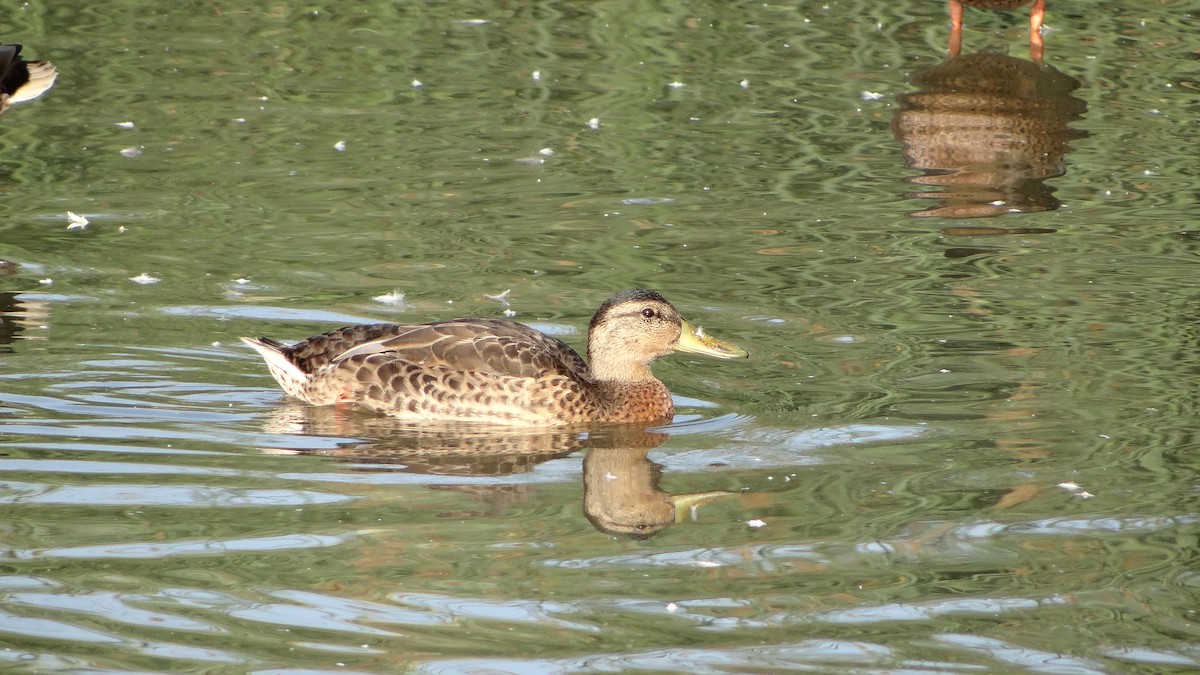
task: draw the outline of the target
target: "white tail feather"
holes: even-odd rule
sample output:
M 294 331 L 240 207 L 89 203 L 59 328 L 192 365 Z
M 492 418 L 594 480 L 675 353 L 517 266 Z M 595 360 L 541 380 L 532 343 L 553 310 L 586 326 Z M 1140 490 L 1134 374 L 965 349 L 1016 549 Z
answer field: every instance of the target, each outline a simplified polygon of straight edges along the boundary
M 55 82 L 57 75 L 57 70 L 52 64 L 46 61 L 28 61 L 27 65 L 29 76 L 29 80 L 10 95 L 10 102 L 15 103 L 27 101 L 34 99 L 46 92 Z

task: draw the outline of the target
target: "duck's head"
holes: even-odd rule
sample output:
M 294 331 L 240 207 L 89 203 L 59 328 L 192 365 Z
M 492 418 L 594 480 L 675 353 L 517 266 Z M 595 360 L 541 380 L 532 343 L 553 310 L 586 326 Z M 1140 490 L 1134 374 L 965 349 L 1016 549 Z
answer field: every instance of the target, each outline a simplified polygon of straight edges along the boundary
M 613 295 L 602 304 L 590 322 L 588 336 L 589 367 L 595 380 L 634 382 L 650 379 L 649 365 L 657 358 L 676 352 L 696 353 L 722 359 L 747 358 L 749 353 L 739 347 L 713 338 L 687 322 L 669 302 L 656 292 L 645 289 L 629 289 Z

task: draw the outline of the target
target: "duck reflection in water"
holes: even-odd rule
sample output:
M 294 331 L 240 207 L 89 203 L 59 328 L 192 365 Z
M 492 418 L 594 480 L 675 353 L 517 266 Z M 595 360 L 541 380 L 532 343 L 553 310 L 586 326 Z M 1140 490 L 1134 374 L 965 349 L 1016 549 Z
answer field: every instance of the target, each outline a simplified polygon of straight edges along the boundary
M 658 488 L 663 467 L 648 458 L 648 452 L 665 440 L 665 435 L 645 432 L 641 439 L 626 437 L 618 442 L 589 449 L 583 461 L 584 493 L 584 513 L 595 528 L 604 533 L 641 540 L 649 539 L 672 525 L 681 522 L 692 509 L 733 493 L 722 491 L 672 494 Z
M 331 457 L 345 464 L 349 471 L 374 473 L 395 472 L 441 476 L 505 476 L 528 472 L 541 463 L 566 456 L 586 447 L 586 437 L 572 428 L 540 429 L 510 429 L 468 424 L 437 424 L 417 425 L 347 407 L 316 407 L 290 401 L 271 412 L 264 426 L 266 433 L 296 436 L 318 436 L 351 438 L 334 448 L 269 448 L 264 450 L 277 454 L 301 454 Z
M 648 453 L 666 441 L 668 435 L 636 427 L 606 426 L 586 428 L 514 429 L 465 424 L 413 425 L 388 417 L 340 407 L 316 407 L 293 403 L 274 409 L 264 429 L 266 433 L 292 435 L 348 436 L 359 439 L 331 449 L 270 448 L 264 451 L 281 454 L 306 454 L 333 458 L 355 472 L 400 472 L 435 476 L 498 477 L 527 473 L 542 463 L 583 451 L 584 512 L 587 519 L 599 532 L 636 539 L 647 539 L 684 519 L 691 509 L 732 493 L 723 491 L 671 494 L 658 488 L 662 467 L 648 458 Z M 439 482 L 429 488 L 471 493 L 490 506 L 487 512 L 498 513 L 511 504 L 535 499 L 533 485 L 508 482 L 492 485 L 476 483 L 450 484 Z
M 45 339 L 44 329 L 49 322 L 50 316 L 49 303 L 32 299 L 23 293 L 0 291 L 0 353 L 13 353 L 16 340 L 32 340 Z M 19 274 L 19 266 L 11 261 L 0 259 L 0 277 Z
M 11 346 L 23 329 L 23 316 L 22 305 L 17 299 L 17 294 L 3 291 L 0 295 L 0 353 L 11 353 L 13 350 Z
M 961 5 L 951 4 L 957 38 L 952 35 L 950 55 L 939 65 L 914 71 L 910 79 L 919 91 L 898 96 L 898 107 L 892 122 L 893 133 L 902 146 L 907 166 L 923 172 L 906 180 L 914 185 L 942 189 L 909 193 L 907 197 L 937 200 L 937 205 L 908 214 L 914 217 L 973 218 L 1055 210 L 1062 205 L 1045 180 L 1063 175 L 1070 141 L 1087 136 L 1087 132 L 1068 126 L 1086 113 L 1086 102 L 1070 94 L 1081 85 L 1078 80 L 1041 61 L 1040 32 L 1035 60 L 1026 60 L 995 53 L 957 54 L 961 38 Z M 987 6 L 1019 6 L 1029 2 L 989 3 L 966 3 Z M 1039 27 L 1042 7 L 1039 1 L 1034 9 Z

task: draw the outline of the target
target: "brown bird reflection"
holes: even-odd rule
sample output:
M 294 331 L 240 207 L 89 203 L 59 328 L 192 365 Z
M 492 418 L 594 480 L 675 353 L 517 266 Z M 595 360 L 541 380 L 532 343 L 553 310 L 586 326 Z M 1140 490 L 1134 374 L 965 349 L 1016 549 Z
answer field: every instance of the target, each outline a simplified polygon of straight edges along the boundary
M 659 489 L 662 466 L 650 460 L 646 454 L 665 440 L 665 434 L 642 432 L 620 434 L 589 449 L 583 463 L 585 515 L 595 528 L 601 532 L 636 539 L 648 539 L 682 520 L 692 507 L 701 505 L 733 493 L 722 491 L 672 494 Z
M 31 299 L 28 293 L 18 293 L 10 291 L 0 292 L 0 353 L 13 353 L 13 344 L 18 340 L 44 340 L 44 329 L 50 320 L 50 305 L 45 301 Z M 0 276 L 15 276 L 20 274 L 20 265 L 0 257 Z
M 980 53 L 950 57 L 939 65 L 914 72 L 910 78 L 919 91 L 898 96 L 899 107 L 892 121 L 893 133 L 902 145 L 907 167 L 921 170 L 924 174 L 906 179 L 914 185 L 942 189 L 910 193 L 906 196 L 938 200 L 937 205 L 908 214 L 914 217 L 972 218 L 1055 210 L 1061 205 L 1047 179 L 1063 175 L 1070 141 L 1087 136 L 1087 132 L 1070 128 L 1070 123 L 1083 117 L 1087 103 L 1069 93 L 1080 87 L 1079 81 L 1049 65 L 998 54 Z
M 13 104 L 30 100 L 44 94 L 54 83 L 57 76 L 57 69 L 47 61 L 27 61 L 19 56 L 23 46 L 19 44 L 0 45 L 0 115 L 8 110 Z
M 415 425 L 342 406 L 316 407 L 289 402 L 274 411 L 264 429 L 267 433 L 344 436 L 360 439 L 332 449 L 299 449 L 271 448 L 271 452 L 317 455 L 352 464 L 352 471 L 377 472 L 391 471 L 444 476 L 502 476 L 528 472 L 540 463 L 565 456 L 587 447 L 587 436 L 578 430 L 562 429 L 505 429 L 469 424 Z
M 401 472 L 445 476 L 504 476 L 528 472 L 541 463 L 586 450 L 583 462 L 584 493 L 583 506 L 587 519 L 600 532 L 645 540 L 683 519 L 690 509 L 731 493 L 720 491 L 679 494 L 667 493 L 658 487 L 662 466 L 649 460 L 647 453 L 662 444 L 669 436 L 635 427 L 612 427 L 533 429 L 515 429 L 451 423 L 440 427 L 415 426 L 393 419 L 342 407 L 289 404 L 276 409 L 263 431 L 274 434 L 344 436 L 360 439 L 332 449 L 270 448 L 266 452 L 328 456 L 359 472 Z M 532 497 L 527 486 L 474 484 L 440 485 L 434 489 L 451 489 L 475 494 L 495 508 Z
M 16 340 L 44 339 L 37 327 L 45 327 L 49 320 L 50 314 L 49 303 L 32 300 L 20 293 L 8 292 L 0 292 L 0 353 L 13 353 Z M 7 261 L 0 260 L 0 276 L 4 275 Z

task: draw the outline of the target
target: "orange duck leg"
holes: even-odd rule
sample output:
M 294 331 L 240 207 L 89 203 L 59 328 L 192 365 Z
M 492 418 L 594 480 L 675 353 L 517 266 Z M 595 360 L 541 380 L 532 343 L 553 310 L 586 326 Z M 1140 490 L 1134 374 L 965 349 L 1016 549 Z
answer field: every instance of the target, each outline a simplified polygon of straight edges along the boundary
M 962 41 L 963 5 L 969 5 L 984 9 L 1009 10 L 1029 4 L 1029 0 L 949 0 L 949 7 L 951 22 L 951 33 L 948 49 L 951 58 L 960 54 Z M 1044 45 L 1041 30 L 1045 13 L 1045 0 L 1034 0 L 1030 16 L 1030 58 L 1035 61 L 1042 61 Z

